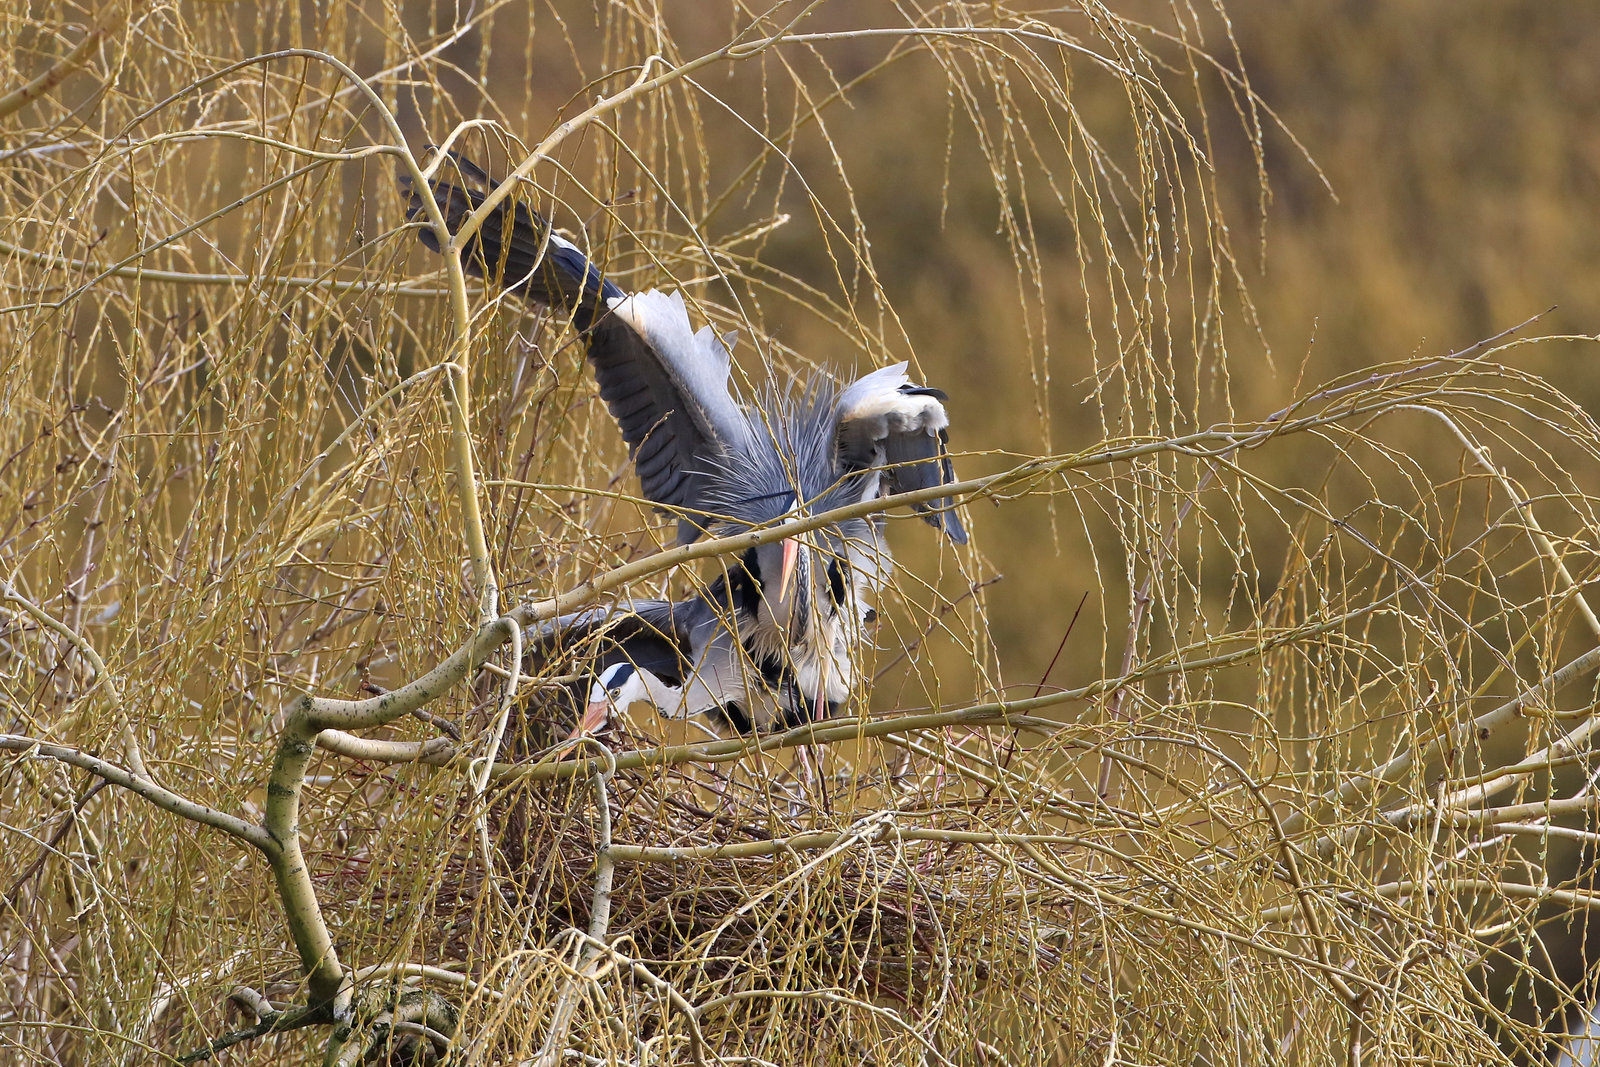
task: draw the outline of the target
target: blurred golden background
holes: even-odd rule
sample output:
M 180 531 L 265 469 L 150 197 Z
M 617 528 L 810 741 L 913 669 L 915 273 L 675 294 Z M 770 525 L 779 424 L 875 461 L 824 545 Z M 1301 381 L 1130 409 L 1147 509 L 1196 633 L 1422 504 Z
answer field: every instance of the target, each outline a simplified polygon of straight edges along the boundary
M 905 359 L 948 394 L 960 475 L 991 475 L 1038 456 L 1073 457 L 1012 498 L 970 504 L 974 549 L 957 552 L 903 515 L 890 532 L 904 582 L 886 606 L 871 713 L 953 707 L 1098 683 L 1175 653 L 1239 658 L 1170 672 L 1042 710 L 1059 728 L 1016 759 L 1004 732 L 923 734 L 903 780 L 881 772 L 905 751 L 836 745 L 827 758 L 880 776 L 803 819 L 835 830 L 864 813 L 1041 836 L 1081 830 L 1097 848 L 1059 845 L 1075 894 L 1034 853 L 959 851 L 948 842 L 882 859 L 900 891 L 946 876 L 951 960 L 984 952 L 985 1034 L 1054 1062 L 1094 1062 L 1120 1038 L 1152 1041 L 1151 1062 L 1327 1062 L 1348 1019 L 1322 973 L 1347 966 L 1379 991 L 1369 1026 L 1416 1062 L 1539 1057 L 1543 1036 L 1592 985 L 1572 944 L 1585 930 L 1591 834 L 1495 834 L 1420 818 L 1430 801 L 1553 743 L 1595 711 L 1588 694 L 1541 697 L 1497 732 L 1465 725 L 1599 642 L 1574 604 L 1599 570 L 1597 381 L 1600 16 L 1579 3 L 1239 2 L 1227 7 L 823 4 L 795 28 L 806 39 L 705 69 L 569 137 L 535 173 L 535 200 L 626 288 L 682 286 L 706 318 L 747 331 L 734 355 L 751 381 L 805 362 L 846 371 Z M 441 362 L 454 350 L 441 272 L 404 223 L 389 129 L 330 63 L 306 53 L 230 68 L 268 50 L 317 49 L 370 77 L 414 153 L 467 126 L 454 146 L 502 176 L 555 128 L 631 78 L 716 49 L 758 15 L 742 5 L 307 3 L 131 7 L 103 54 L 6 119 L 0 154 L 0 567 L 22 592 L 103 650 L 121 706 L 54 632 L 9 613 L 0 663 L 7 726 L 111 752 L 130 707 L 162 773 L 219 807 L 256 813 L 286 703 L 298 691 L 346 697 L 413 678 L 455 647 L 475 619 Z M 470 432 L 503 606 L 570 587 L 656 548 L 664 527 L 641 509 L 587 491 L 633 489 L 625 455 L 564 323 L 472 288 Z M 120 795 L 93 816 L 117 859 L 85 884 L 130 904 L 74 945 L 73 978 L 129 967 L 144 1038 L 165 1048 L 216 1031 L 223 976 L 295 989 L 298 972 L 266 873 L 166 816 L 149 825 Z M 505 915 L 468 881 L 473 795 L 457 775 L 320 760 L 303 832 L 344 941 L 369 960 L 461 952 L 475 967 L 500 967 Z M 100 14 L 38 8 L 0 16 L 8 86 L 36 76 Z M 1365 413 L 1236 451 L 1203 431 L 1260 427 L 1286 408 L 1381 368 L 1417 377 L 1343 393 Z M 41 865 L 13 874 L 23 902 L 0 922 L 57 946 L 75 936 L 84 890 Z M 741 941 L 742 980 L 847 975 L 824 931 L 798 924 L 793 959 Z M 675 952 L 651 908 L 701 890 L 650 874 L 619 888 L 619 914 Z M 41 827 L 83 786 L 7 766 L 0 786 Z M 618 832 L 645 841 L 676 826 L 649 805 L 706 791 L 647 774 Z M 113 1033 L 127 1005 L 83 1007 L 13 958 L 20 990 L 90 1028 Z M 1154 921 L 1127 901 L 1272 940 L 1293 967 Z M 1522 802 L 1584 788 L 1585 762 L 1518 770 Z M 1423 373 L 1419 362 L 1518 328 L 1550 339 Z M 1108 739 L 1147 759 L 1101 810 L 1094 780 Z M 494 706 L 459 685 L 433 709 L 480 740 Z M 540 953 L 586 905 L 577 875 L 532 934 Z M 862 869 L 816 865 L 810 900 L 838 901 Z M 1377 763 L 1410 761 L 1383 788 L 1321 802 Z M 756 795 L 746 824 L 785 833 L 794 812 Z M 439 928 L 430 909 L 458 890 L 478 927 Z M 1307 863 L 1306 880 L 1276 873 L 1286 831 Z M 204 975 L 181 1011 L 166 961 Z M 1332 932 L 1296 927 L 1311 884 Z M 958 42 L 901 30 L 978 22 Z M 151 961 L 142 940 L 167 922 L 181 931 Z M 1556 907 L 1533 899 L 1542 879 L 1577 894 Z M 642 583 L 635 595 L 686 589 L 682 576 Z M 403 720 L 394 738 L 432 737 L 431 724 Z M 1459 895 L 1414 888 L 1448 876 Z M 549 1008 L 524 988 L 526 1019 Z

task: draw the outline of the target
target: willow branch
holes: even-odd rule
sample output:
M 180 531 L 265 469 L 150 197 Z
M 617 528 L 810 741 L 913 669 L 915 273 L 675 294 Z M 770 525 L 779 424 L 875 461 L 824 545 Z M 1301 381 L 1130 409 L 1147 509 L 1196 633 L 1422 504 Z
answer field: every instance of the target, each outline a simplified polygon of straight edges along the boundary
M 1449 808 L 1442 812 L 1420 808 L 1411 808 L 1385 813 L 1385 821 L 1398 828 L 1407 828 L 1424 819 L 1441 817 L 1450 825 L 1466 827 L 1494 823 L 1501 821 L 1534 818 L 1553 818 L 1570 814 L 1600 814 L 1600 795 L 1591 794 L 1567 798 L 1483 808 Z
M 1510 328 L 1455 352 L 1419 364 L 1390 371 L 1379 371 L 1359 380 L 1321 389 L 1274 412 L 1258 424 L 1257 431 L 1271 437 L 1279 436 L 1291 424 L 1291 416 L 1311 405 L 1333 403 L 1349 395 L 1370 391 L 1378 393 L 1444 368 L 1453 363 L 1482 355 L 1498 342 L 1526 328 L 1546 313 L 1539 313 Z M 1160 557 L 1156 555 L 1150 560 L 1150 569 L 1133 595 L 1121 670 L 1124 675 L 1132 671 Z M 1193 509 L 1198 498 L 1216 478 L 1216 466 L 1208 466 L 1194 490 L 1185 496 L 1159 547 L 1160 553 L 1170 555 L 1180 528 Z M 1103 798 L 1109 795 L 1114 765 L 1109 761 L 1102 761 L 1096 791 Z M 1113 695 L 1110 712 L 1114 720 L 1129 721 L 1125 711 L 1127 691 L 1119 688 Z M 1226 460 L 1245 447 L 1258 447 L 1265 439 L 1258 436 L 1218 453 L 1217 459 Z M 1443 415 L 1424 405 L 1395 403 L 1394 408 L 1408 407 Z
M 178 1063 L 187 1064 L 207 1061 L 228 1048 L 269 1035 L 288 1032 L 328 1022 L 327 1012 L 311 1007 L 298 1007 L 285 1011 L 264 1013 L 255 1025 L 227 1033 L 214 1039 L 201 1048 L 178 1058 Z
M 1339 893 L 1335 899 L 1346 905 L 1359 906 L 1369 903 L 1371 897 L 1400 900 L 1416 896 L 1434 898 L 1444 892 L 1457 892 L 1465 894 L 1494 894 L 1510 899 L 1525 900 L 1591 909 L 1600 908 L 1600 894 L 1582 890 L 1560 889 L 1540 885 L 1473 878 L 1448 878 L 1426 881 L 1404 880 L 1376 885 L 1357 893 Z M 1279 921 L 1285 917 L 1286 907 L 1263 910 L 1258 917 L 1265 922 Z
M 1535 516 L 1531 501 L 1511 481 L 1508 475 L 1492 462 L 1485 449 L 1473 441 L 1461 428 L 1455 419 L 1445 412 L 1427 406 L 1405 404 L 1399 409 L 1420 411 L 1442 421 L 1483 470 L 1499 484 L 1528 527 L 1528 532 L 1536 549 L 1552 566 L 1589 630 L 1591 635 L 1600 641 L 1600 621 L 1585 597 L 1579 584 L 1570 573 Z
M 488 787 L 493 766 L 499 755 L 505 732 L 517 697 L 523 653 L 521 627 L 511 626 L 509 635 L 511 647 L 508 659 L 511 665 L 506 675 L 496 716 L 491 729 L 488 750 L 475 761 L 470 776 L 475 801 L 481 801 Z M 495 878 L 494 851 L 490 837 L 488 810 L 479 804 L 476 819 L 479 844 L 485 876 L 490 893 L 494 892 Z
M 1063 730 L 1065 723 L 1026 714 L 1067 703 L 1091 700 L 1124 685 L 1184 672 L 1213 670 L 1254 659 L 1278 647 L 1309 638 L 1337 624 L 1304 628 L 1256 642 L 1235 652 L 1188 659 L 1191 649 L 1179 650 L 1126 676 L 1114 676 L 1084 686 L 1035 697 L 978 703 L 959 709 L 882 717 L 841 717 L 805 724 L 780 733 L 635 750 L 614 756 L 619 771 L 681 764 L 730 762 L 753 754 L 800 746 L 852 741 L 961 726 L 1004 726 L 1009 729 L 1033 729 L 1047 734 Z M 501 782 L 555 780 L 593 773 L 594 759 L 531 764 L 501 764 L 494 775 Z M 1107 751 L 1102 744 L 1094 744 L 1095 751 Z M 1137 740 L 1142 734 L 1120 740 Z
M 1527 708 L 1539 706 L 1561 689 L 1600 667 L 1600 646 L 1580 655 L 1500 705 L 1476 717 L 1439 732 L 1431 740 L 1360 775 L 1347 778 L 1341 785 L 1324 793 L 1305 809 L 1285 820 L 1284 831 L 1292 836 L 1302 831 L 1316 814 L 1329 806 L 1347 806 L 1396 782 L 1413 767 L 1421 755 L 1448 747 L 1463 746 L 1473 739 L 1486 740 L 1496 728 L 1512 720 Z M 1325 838 L 1318 842 L 1318 851 L 1324 853 L 1333 847 L 1333 839 Z
M 21 611 L 41 625 L 62 637 L 77 650 L 93 671 L 94 680 L 90 693 L 97 687 L 104 687 L 112 711 L 117 720 L 122 734 L 125 757 L 132 773 L 139 778 L 149 779 L 132 722 L 127 716 L 114 680 L 98 652 L 87 639 L 21 594 L 10 581 L 0 580 L 0 599 L 16 605 Z
M 271 858 L 276 850 L 276 843 L 266 831 L 251 822 L 190 800 L 130 770 L 77 749 L 16 734 L 0 734 L 0 750 L 20 753 L 25 757 L 46 758 L 87 771 L 114 785 L 127 789 L 160 808 L 182 818 L 220 830 L 257 848 Z
M 592 979 L 605 950 L 609 931 L 616 858 L 613 854 L 611 810 L 607 784 L 615 768 L 604 764 L 596 770 L 593 778 L 596 804 L 596 866 L 587 936 L 580 939 L 575 969 L 568 977 L 558 997 L 544 1045 L 534 1062 L 542 1067 L 556 1067 L 563 1058 L 577 1005 L 579 985 Z
M 130 16 L 137 5 L 117 0 L 113 0 L 110 15 L 92 27 L 74 47 L 42 73 L 24 85 L 0 97 L 0 120 L 10 116 L 51 91 L 82 64 L 102 40 L 115 33 Z
M 337 729 L 326 729 L 317 734 L 316 743 L 319 748 L 352 759 L 391 764 L 419 763 L 440 766 L 450 763 L 456 756 L 455 746 L 448 738 L 436 737 L 423 741 L 394 741 L 364 738 Z
M 215 273 L 167 270 L 131 264 L 106 267 L 84 260 L 28 248 L 0 239 L 0 253 L 20 258 L 48 268 L 74 274 L 91 273 L 102 279 L 108 277 L 133 278 L 148 282 L 158 282 L 199 286 L 238 287 L 281 286 L 291 289 L 320 290 L 337 293 L 356 293 L 379 292 L 411 297 L 448 297 L 448 291 L 407 282 L 290 275 Z M 138 255 L 145 255 L 155 249 L 141 249 Z
M 419 977 L 441 982 L 465 990 L 468 994 L 480 996 L 497 1002 L 503 999 L 504 994 L 475 980 L 469 975 L 435 966 L 403 961 L 376 964 L 361 968 L 354 972 L 351 980 L 359 984 L 376 977 Z
M 756 858 L 793 852 L 831 849 L 846 839 L 856 840 L 862 837 L 857 829 L 852 828 L 841 831 L 816 831 L 770 839 L 710 845 L 670 847 L 619 844 L 611 846 L 611 854 L 619 862 L 668 864 Z M 879 833 L 902 841 L 953 844 L 1020 845 L 1029 844 L 1064 848 L 1090 845 L 1089 839 L 1069 835 L 1006 833 L 944 829 L 919 829 L 885 825 Z
M 450 367 L 449 412 L 451 435 L 451 463 L 456 475 L 464 536 L 476 586 L 480 623 L 493 619 L 498 612 L 499 592 L 487 543 L 479 500 L 470 426 L 470 319 L 464 270 L 458 255 L 445 257 L 453 331 L 452 346 L 445 362 Z M 374 146 L 370 152 L 395 155 L 416 189 L 427 189 L 427 176 L 409 148 L 403 130 L 381 95 L 355 71 L 331 54 L 315 49 L 287 48 L 239 61 L 188 84 L 183 91 L 163 100 L 137 117 L 129 127 L 199 88 L 245 68 L 288 58 L 299 58 L 324 63 L 342 75 L 364 98 L 385 128 L 390 144 Z M 429 197 L 420 197 L 423 211 L 442 248 L 452 240 L 441 208 Z M 308 166 L 326 165 L 319 161 Z
M 483 655 L 508 639 L 517 624 L 506 616 L 481 627 L 467 643 L 426 674 L 403 687 L 365 700 L 343 701 L 304 696 L 295 702 L 284 726 L 268 786 L 264 827 L 281 849 L 272 864 L 286 918 L 309 982 L 310 1002 L 331 1004 L 334 1016 L 343 1022 L 349 1015 L 351 988 L 332 942 L 300 844 L 299 812 L 307 765 L 316 748 L 318 735 L 326 729 L 355 730 L 385 725 L 440 696 L 475 667 Z

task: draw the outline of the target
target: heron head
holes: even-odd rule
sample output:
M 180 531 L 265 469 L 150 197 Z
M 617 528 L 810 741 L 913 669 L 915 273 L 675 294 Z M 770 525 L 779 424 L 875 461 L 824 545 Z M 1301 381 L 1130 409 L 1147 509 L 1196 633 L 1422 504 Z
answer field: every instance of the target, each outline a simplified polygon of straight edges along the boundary
M 608 666 L 596 676 L 590 688 L 585 712 L 577 733 L 588 733 L 597 730 L 607 722 L 612 712 L 624 708 L 648 695 L 642 674 L 631 662 L 623 661 Z

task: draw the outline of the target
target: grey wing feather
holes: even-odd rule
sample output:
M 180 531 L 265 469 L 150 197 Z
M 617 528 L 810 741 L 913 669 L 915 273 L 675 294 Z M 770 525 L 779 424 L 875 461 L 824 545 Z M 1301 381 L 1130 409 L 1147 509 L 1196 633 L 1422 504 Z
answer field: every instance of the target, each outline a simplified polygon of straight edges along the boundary
M 557 617 L 529 627 L 524 633 L 525 644 L 550 649 L 572 649 L 607 627 L 616 627 L 624 629 L 647 628 L 687 643 L 692 624 L 685 606 L 670 601 L 651 599 L 621 600 L 615 604 L 591 608 Z
M 705 473 L 725 451 L 743 449 L 749 435 L 749 422 L 730 392 L 730 334 L 720 339 L 709 326 L 694 332 L 681 294 L 650 291 L 628 295 L 604 277 L 576 245 L 554 233 L 547 221 L 522 203 L 508 200 L 489 213 L 462 253 L 465 268 L 531 300 L 569 312 L 583 336 L 601 396 L 618 423 L 635 463 L 644 497 L 658 504 L 690 513 L 679 522 L 679 541 L 692 541 L 703 532 L 704 521 L 692 513 L 703 504 Z M 481 188 L 494 184 L 476 164 L 451 154 L 460 182 L 432 181 L 429 190 L 453 232 L 487 198 Z M 410 219 L 422 215 L 422 194 L 403 179 Z M 424 228 L 420 240 L 434 251 L 441 250 L 436 233 Z
M 878 496 L 950 484 L 956 481 L 948 450 L 948 417 L 940 390 L 911 385 L 903 363 L 871 372 L 845 388 L 835 407 L 837 449 L 840 467 L 847 472 L 884 467 L 875 485 Z M 966 544 L 967 534 L 947 498 L 912 505 L 930 525 L 942 530 L 957 544 Z
M 662 505 L 690 509 L 703 504 L 703 474 L 723 451 L 743 449 L 749 434 L 748 420 L 730 392 L 731 357 L 723 342 L 709 326 L 693 332 L 681 293 L 652 290 L 608 299 L 610 313 L 590 333 L 589 356 L 599 387 L 629 446 L 645 497 Z M 679 541 L 693 541 L 702 531 L 702 523 L 692 514 L 680 522 Z
M 669 685 L 680 685 L 694 660 L 690 644 L 695 614 L 693 602 L 677 603 L 661 600 L 630 600 L 565 615 L 528 629 L 526 639 L 531 659 L 546 661 L 580 652 L 595 671 L 600 664 L 625 660 L 650 670 Z

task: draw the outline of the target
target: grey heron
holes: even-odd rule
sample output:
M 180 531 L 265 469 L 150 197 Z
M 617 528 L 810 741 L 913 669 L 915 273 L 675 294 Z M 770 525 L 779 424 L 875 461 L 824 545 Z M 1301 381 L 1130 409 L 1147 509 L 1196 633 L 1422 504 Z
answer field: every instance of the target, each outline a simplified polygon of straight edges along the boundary
M 464 269 L 530 301 L 566 313 L 582 337 L 599 392 L 622 432 L 645 498 L 677 517 L 678 543 L 779 524 L 881 496 L 953 483 L 943 392 L 911 383 L 904 363 L 877 369 L 842 387 L 826 372 L 769 384 L 749 400 L 739 395 L 730 379 L 732 334 L 720 337 L 709 325 L 693 330 L 682 293 L 651 290 L 627 294 L 604 276 L 582 251 L 524 203 L 509 197 L 488 213 L 461 251 Z M 831 715 L 857 686 L 863 630 L 875 615 L 870 602 L 891 572 L 882 514 L 830 524 L 746 550 L 698 594 L 684 601 L 638 600 L 570 615 L 543 628 L 542 640 L 604 634 L 610 653 L 590 663 L 594 678 L 584 724 L 595 726 L 618 701 L 645 698 L 669 715 L 714 714 L 744 733 L 784 728 Z M 492 182 L 480 168 L 451 153 L 459 178 L 430 180 L 430 191 L 452 233 L 483 202 Z M 959 545 L 968 537 L 949 500 L 940 498 L 912 505 L 923 519 Z M 421 193 L 406 183 L 409 219 L 422 213 Z M 438 234 L 424 227 L 421 242 L 439 252 Z

